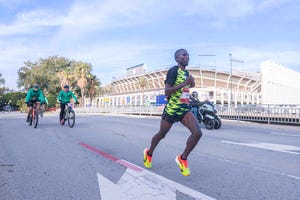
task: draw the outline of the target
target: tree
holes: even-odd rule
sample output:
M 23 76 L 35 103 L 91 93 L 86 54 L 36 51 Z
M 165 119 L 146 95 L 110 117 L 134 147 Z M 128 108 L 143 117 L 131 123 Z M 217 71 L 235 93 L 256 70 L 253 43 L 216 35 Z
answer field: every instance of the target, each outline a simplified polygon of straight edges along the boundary
M 4 92 L 5 88 L 4 85 L 5 87 L 5 79 L 3 78 L 1 72 L 0 75 L 0 98 Z
M 96 95 L 99 89 L 100 85 L 100 81 L 91 73 L 92 69 L 91 64 L 79 61 L 70 60 L 64 57 L 53 56 L 44 59 L 40 58 L 37 62 L 26 61 L 22 67 L 18 71 L 18 87 L 21 88 L 28 89 L 32 87 L 32 85 L 36 83 L 40 85 L 46 96 L 51 97 L 56 97 L 64 85 L 69 85 L 72 90 L 81 98 L 83 103 L 85 96 L 92 98 Z
M 142 92 L 142 95 L 140 104 L 143 105 L 144 103 L 144 90 L 148 83 L 148 81 L 146 77 L 144 76 L 140 76 L 138 79 L 138 85 L 140 88 Z
M 11 92 L 6 94 L 5 95 L 4 93 L 0 99 L 0 105 L 1 107 L 8 104 L 14 107 L 18 107 L 20 106 L 20 102 L 18 101 L 22 101 L 25 102 L 26 93 L 22 92 Z
M 92 67 L 90 64 L 81 62 L 77 62 L 76 64 L 75 62 L 75 76 L 77 79 L 77 86 L 79 86 L 80 95 L 82 98 L 82 103 L 84 106 L 85 98 L 86 97 L 90 98 L 90 102 L 92 102 L 92 100 L 99 92 L 101 83 L 96 76 L 91 73 L 92 69 Z
M 90 101 L 92 104 L 92 100 L 98 93 L 99 95 L 100 88 L 100 84 L 101 84 L 97 77 L 91 74 L 90 73 L 87 77 L 87 81 L 86 90 L 85 97 L 86 95 L 89 99 L 90 97 Z

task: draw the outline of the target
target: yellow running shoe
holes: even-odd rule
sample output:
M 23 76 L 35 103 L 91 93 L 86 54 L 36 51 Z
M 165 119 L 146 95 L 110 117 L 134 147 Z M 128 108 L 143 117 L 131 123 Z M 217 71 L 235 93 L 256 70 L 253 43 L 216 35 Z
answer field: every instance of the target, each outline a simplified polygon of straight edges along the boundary
M 149 150 L 146 148 L 145 148 L 143 153 L 144 155 L 144 166 L 147 168 L 151 168 L 152 166 L 152 156 L 149 156 L 148 153 Z
M 176 157 L 175 160 L 179 167 L 181 171 L 181 172 L 184 176 L 188 176 L 190 175 L 190 171 L 188 167 L 188 163 L 187 160 L 182 160 L 180 155 Z

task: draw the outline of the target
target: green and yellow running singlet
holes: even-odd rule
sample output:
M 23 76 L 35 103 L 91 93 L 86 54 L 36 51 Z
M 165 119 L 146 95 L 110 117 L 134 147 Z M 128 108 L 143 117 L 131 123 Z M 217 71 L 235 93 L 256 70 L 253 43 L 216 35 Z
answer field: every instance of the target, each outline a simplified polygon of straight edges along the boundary
M 188 110 L 189 96 L 189 87 L 186 86 L 169 96 L 168 101 L 168 102 L 165 108 L 165 112 L 169 115 L 181 115 L 187 111 Z M 167 74 L 166 81 L 165 79 L 165 84 L 168 84 L 172 86 L 180 84 L 186 80 L 186 79 L 189 75 L 188 71 L 181 70 L 178 66 L 173 66 L 175 67 L 170 68 Z

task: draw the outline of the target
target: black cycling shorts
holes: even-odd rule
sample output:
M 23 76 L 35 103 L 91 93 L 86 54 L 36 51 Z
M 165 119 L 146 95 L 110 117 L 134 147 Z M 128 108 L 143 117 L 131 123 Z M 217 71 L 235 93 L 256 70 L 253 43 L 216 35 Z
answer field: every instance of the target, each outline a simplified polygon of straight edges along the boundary
M 27 102 L 27 107 L 33 107 L 33 104 L 36 102 L 40 102 L 36 100 L 29 100 L 31 101 Z
M 191 110 L 187 110 L 183 113 L 179 115 L 170 115 L 164 110 L 162 115 L 162 119 L 165 120 L 171 124 L 173 124 L 174 123 L 182 120 L 186 113 L 190 111 Z

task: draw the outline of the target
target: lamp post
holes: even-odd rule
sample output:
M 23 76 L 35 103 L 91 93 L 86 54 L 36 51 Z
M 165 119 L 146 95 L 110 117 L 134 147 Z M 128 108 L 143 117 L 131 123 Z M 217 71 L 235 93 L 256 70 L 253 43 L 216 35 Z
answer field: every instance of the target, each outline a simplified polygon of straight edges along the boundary
M 233 59 L 232 60 L 232 55 L 231 53 L 229 54 L 230 58 L 230 106 L 232 103 L 232 98 L 233 100 L 232 91 L 232 62 L 242 63 L 243 65 L 244 61 L 243 60 Z
M 214 83 L 214 103 L 216 103 L 216 76 L 217 72 L 216 69 L 217 71 L 216 67 L 217 69 L 216 63 L 216 59 L 214 59 L 215 74 Z M 216 55 L 214 54 L 201 54 L 197 56 L 206 57 L 216 57 Z

